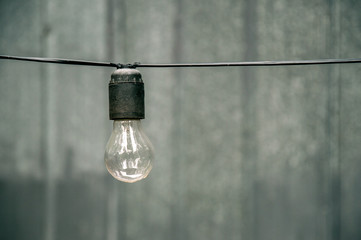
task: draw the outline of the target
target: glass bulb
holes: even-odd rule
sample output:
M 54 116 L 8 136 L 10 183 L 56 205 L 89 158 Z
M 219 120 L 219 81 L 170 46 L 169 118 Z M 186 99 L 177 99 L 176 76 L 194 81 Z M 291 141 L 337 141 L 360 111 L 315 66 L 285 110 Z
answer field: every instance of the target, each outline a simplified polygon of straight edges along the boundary
M 154 153 L 152 145 L 142 129 L 140 120 L 115 120 L 113 123 L 113 130 L 109 140 L 106 146 L 105 159 L 106 168 L 113 177 L 120 181 L 129 182 L 129 183 L 138 181 L 146 177 L 152 169 L 152 164 Z

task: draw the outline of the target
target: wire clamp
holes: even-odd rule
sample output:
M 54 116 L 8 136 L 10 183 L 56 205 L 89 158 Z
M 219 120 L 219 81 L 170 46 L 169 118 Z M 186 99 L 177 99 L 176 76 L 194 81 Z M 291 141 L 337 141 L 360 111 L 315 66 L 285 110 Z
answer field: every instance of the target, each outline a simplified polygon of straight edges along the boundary
M 117 69 L 129 68 L 134 69 L 141 63 L 138 62 L 136 62 L 132 64 L 130 63 L 126 64 L 116 63 L 115 65 Z

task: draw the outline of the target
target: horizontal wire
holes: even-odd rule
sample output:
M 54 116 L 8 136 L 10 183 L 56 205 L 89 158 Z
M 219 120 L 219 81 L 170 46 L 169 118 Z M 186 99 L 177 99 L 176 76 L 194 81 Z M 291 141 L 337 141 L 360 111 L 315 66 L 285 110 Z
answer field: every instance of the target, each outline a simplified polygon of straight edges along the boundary
M 49 63 L 64 64 L 73 65 L 96 66 L 106 67 L 127 68 L 163 68 L 186 67 L 221 67 L 244 66 L 281 66 L 304 65 L 310 65 L 333 64 L 340 64 L 357 63 L 361 63 L 361 58 L 343 59 L 329 59 L 307 60 L 281 61 L 262 61 L 240 62 L 222 62 L 214 63 L 216 62 L 208 63 L 185 63 L 163 64 L 144 64 L 137 62 L 130 64 L 124 64 L 108 62 L 103 62 L 89 61 L 68 59 L 52 58 L 27 57 L 0 55 L 0 59 L 5 59 L 25 61 L 29 61 Z
M 78 65 L 91 66 L 110 67 L 118 67 L 118 64 L 109 62 L 100 62 L 92 61 L 76 60 L 70 59 L 50 58 L 30 57 L 11 56 L 5 55 L 0 55 L 0 59 L 16 60 L 25 61 L 39 62 L 48 63 L 64 64 L 71 65 Z
M 148 64 L 134 63 L 133 65 L 136 67 L 144 67 L 161 68 L 184 67 L 221 67 L 244 66 L 279 66 L 302 65 L 311 65 L 332 64 L 336 64 L 357 63 L 361 63 L 361 58 L 355 58 L 353 59 L 329 59 L 307 60 L 283 61 L 263 61 L 241 62 L 230 62 L 208 63 L 189 63 L 167 64 Z

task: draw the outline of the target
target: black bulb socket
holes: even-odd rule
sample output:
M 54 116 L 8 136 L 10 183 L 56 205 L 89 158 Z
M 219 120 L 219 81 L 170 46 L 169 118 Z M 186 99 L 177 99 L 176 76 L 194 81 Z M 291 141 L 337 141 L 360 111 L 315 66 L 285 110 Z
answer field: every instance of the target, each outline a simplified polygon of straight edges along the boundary
M 144 89 L 144 83 L 141 75 L 139 71 L 133 68 L 121 68 L 114 71 L 111 76 L 111 80 L 109 83 L 109 114 L 110 120 L 131 119 L 145 119 Z

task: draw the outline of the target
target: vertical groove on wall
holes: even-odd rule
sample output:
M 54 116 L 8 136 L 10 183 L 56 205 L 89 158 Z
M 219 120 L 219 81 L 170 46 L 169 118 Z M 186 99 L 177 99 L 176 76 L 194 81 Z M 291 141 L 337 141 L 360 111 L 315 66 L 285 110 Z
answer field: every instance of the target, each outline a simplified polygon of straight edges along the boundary
M 106 26 L 105 25 L 106 33 L 106 50 L 107 56 L 105 57 L 109 58 L 110 61 L 114 61 L 114 9 L 114 4 L 113 0 L 105 0 L 106 2 L 106 22 L 105 20 Z
M 127 41 L 128 37 L 127 21 L 128 17 L 127 12 L 127 7 L 126 0 L 122 0 L 118 2 L 121 12 L 121 17 L 122 23 L 121 28 L 121 32 L 123 36 L 123 39 L 122 46 L 120 46 L 122 49 L 124 56 L 124 58 L 122 59 L 127 60 L 128 58 L 128 47 Z
M 173 115 L 174 125 L 172 135 L 172 146 L 173 150 L 172 155 L 172 184 L 174 192 L 173 193 L 173 200 L 171 212 L 171 221 L 170 238 L 177 240 L 187 239 L 184 224 L 184 213 L 185 208 L 184 189 L 184 177 L 182 165 L 183 165 L 182 150 L 183 147 L 182 142 L 182 107 L 181 109 L 183 85 L 182 76 L 182 70 L 175 68 L 173 72 L 175 80 L 175 85 L 173 89 Z M 183 13 L 183 0 L 174 0 L 175 8 L 174 17 L 172 61 L 174 62 L 178 62 L 182 61 L 183 42 L 183 38 L 182 34 L 183 30 L 183 23 L 182 19 Z
M 241 139 L 243 139 L 241 144 L 242 168 L 242 180 L 243 184 L 241 199 L 243 217 L 241 231 L 242 239 L 249 240 L 253 240 L 258 239 L 257 230 L 257 218 L 258 214 L 257 209 L 257 165 L 256 163 L 258 159 L 257 156 L 257 108 L 256 93 L 257 85 L 255 68 L 243 68 L 241 76 L 242 86 L 241 93 L 241 110 L 243 115 L 241 125 Z M 244 56 L 245 61 L 257 60 L 257 46 L 258 42 L 257 35 L 257 1 L 253 0 L 246 0 L 242 13 L 243 19 L 244 31 L 243 31 L 245 47 Z
M 42 113 L 41 121 L 42 127 L 41 140 L 42 144 L 41 157 L 44 171 L 45 193 L 45 217 L 44 240 L 51 240 L 55 239 L 55 204 L 56 198 L 55 179 L 52 173 L 52 158 L 54 158 L 53 150 L 52 131 L 53 124 L 51 122 L 51 114 L 52 102 L 50 93 L 51 91 L 51 81 L 49 71 L 49 65 L 45 64 L 41 64 L 41 82 L 42 80 L 41 89 L 41 115 Z M 39 11 L 41 15 L 40 19 L 42 28 L 42 32 L 40 37 L 41 49 L 41 56 L 45 57 L 49 57 L 49 51 L 51 28 L 49 18 L 49 0 L 39 0 Z
M 341 239 L 341 190 L 340 161 L 341 151 L 340 147 L 341 121 L 340 111 L 341 103 L 341 88 L 340 69 L 339 65 L 329 66 L 330 71 L 328 75 L 328 104 L 327 125 L 328 147 L 329 173 L 330 173 L 329 180 L 330 197 L 329 198 L 329 220 L 330 218 L 329 227 L 330 235 L 328 239 L 337 240 Z M 328 50 L 332 51 L 332 55 L 336 58 L 340 58 L 340 49 L 341 45 L 340 38 L 340 4 L 339 0 L 330 0 L 330 34 L 331 38 L 329 43 Z

